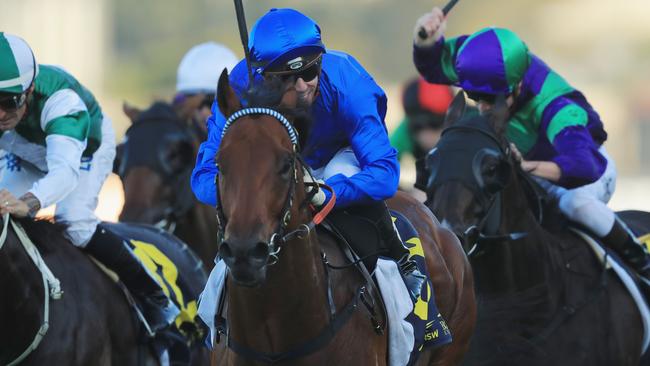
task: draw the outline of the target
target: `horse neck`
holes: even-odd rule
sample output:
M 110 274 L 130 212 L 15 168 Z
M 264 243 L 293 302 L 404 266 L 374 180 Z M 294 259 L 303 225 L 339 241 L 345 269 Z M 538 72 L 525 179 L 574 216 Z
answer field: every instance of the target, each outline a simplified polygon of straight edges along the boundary
M 214 208 L 201 204 L 196 200 L 193 207 L 178 219 L 177 226 L 173 233 L 187 243 L 191 248 L 196 253 L 206 266 L 212 268 L 217 251 L 217 239 L 215 227 L 216 225 L 216 217 L 214 213 Z
M 27 347 L 39 327 L 42 320 L 43 288 L 41 275 L 11 229 L 8 229 L 7 237 L 4 245 L 0 250 L 0 300 L 0 330 L 0 345 L 0 364 L 8 363 Z M 5 350 L 12 353 L 5 355 Z
M 517 176 L 501 193 L 501 222 L 498 233 L 526 232 L 527 236 L 522 239 L 497 243 L 486 244 L 484 253 L 472 260 L 477 286 L 479 292 L 497 295 L 517 294 L 547 284 L 555 271 L 551 270 L 557 265 L 551 252 L 552 241 L 548 234 L 537 221 L 524 192 L 521 179 Z
M 231 335 L 235 341 L 248 347 L 264 352 L 280 352 L 285 351 L 302 342 L 317 335 L 326 325 L 328 321 L 325 274 L 318 241 L 314 230 L 307 238 L 293 240 L 284 244 L 277 263 L 269 267 L 266 281 L 260 288 L 248 288 L 236 286 L 229 280 L 228 285 L 228 322 Z M 298 222 L 307 222 L 307 218 L 303 218 Z M 294 228 L 298 225 L 289 225 Z

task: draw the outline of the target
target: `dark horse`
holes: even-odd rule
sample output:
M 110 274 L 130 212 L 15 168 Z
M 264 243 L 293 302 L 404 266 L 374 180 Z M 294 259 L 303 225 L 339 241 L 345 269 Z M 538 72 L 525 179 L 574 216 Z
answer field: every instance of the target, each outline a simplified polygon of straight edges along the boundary
M 200 142 L 206 138 L 201 128 L 182 122 L 171 105 L 161 102 L 157 102 L 144 112 L 125 105 L 125 112 L 133 121 L 126 133 L 125 140 L 118 148 L 115 169 L 123 182 L 125 201 L 119 219 L 123 222 L 134 222 L 155 225 L 168 231 L 187 243 L 199 256 L 207 268 L 212 268 L 214 256 L 216 252 L 216 222 L 214 209 L 198 202 L 191 191 L 190 177 Z
M 0 219 L 0 293 L 0 365 L 61 365 L 136 366 L 159 365 L 158 359 L 143 326 L 124 292 L 116 283 L 115 273 L 107 272 L 64 237 L 65 226 L 42 220 L 34 221 L 30 219 L 10 220 L 5 216 Z M 156 273 L 165 279 L 165 287 L 174 294 L 174 298 L 188 308 L 176 321 L 176 327 L 156 336 L 156 342 L 169 348 L 170 359 L 178 364 L 206 365 L 209 359 L 207 349 L 203 347 L 201 326 L 192 319 L 186 318 L 193 314 L 191 307 L 195 305 L 206 278 L 202 267 L 197 269 L 197 259 L 187 252 L 183 243 L 165 233 L 135 225 L 103 223 L 104 227 L 123 233 L 130 233 L 144 244 L 154 243 L 158 251 L 148 249 L 149 259 L 161 269 Z
M 448 113 L 448 125 L 437 147 L 427 156 L 427 164 L 431 174 L 428 183 L 428 208 L 462 239 L 474 271 L 479 312 L 476 330 L 466 361 L 468 365 L 524 365 L 528 366 L 569 365 L 638 365 L 642 346 L 643 326 L 635 304 L 620 281 L 611 270 L 607 270 L 580 238 L 571 232 L 561 220 L 556 203 L 543 201 L 535 183 L 516 163 L 505 137 L 508 113 L 504 101 L 500 102 L 489 115 L 460 119 L 465 103 L 464 95 L 459 93 Z
M 333 238 L 312 229 L 316 219 L 308 204 L 303 179 L 303 163 L 298 151 L 294 125 L 302 140 L 306 139 L 305 124 L 295 115 L 297 94 L 294 88 L 280 88 L 272 105 L 292 122 L 284 121 L 282 115 L 257 114 L 241 116 L 227 129 L 216 158 L 220 171 L 217 184 L 221 233 L 224 237 L 219 250 L 229 269 L 225 312 L 228 323 L 228 348 L 223 342 L 216 346 L 213 356 L 213 365 L 254 365 L 271 363 L 285 365 L 385 365 L 387 358 L 387 336 L 375 333 L 365 307 L 359 300 L 359 294 L 367 283 L 355 268 L 334 270 L 324 263 L 323 252 L 331 264 L 343 264 L 347 261 Z M 429 272 L 432 276 L 438 306 L 453 332 L 454 342 L 448 346 L 422 353 L 418 365 L 458 365 L 468 346 L 475 319 L 475 307 L 471 269 L 457 240 L 452 233 L 437 226 L 435 219 L 422 204 L 401 194 L 390 201 L 390 206 L 406 215 L 418 230 L 426 255 Z M 223 115 L 230 116 L 241 109 L 240 101 L 229 84 L 225 70 L 219 81 L 217 100 Z M 252 97 L 247 99 L 251 106 L 258 105 Z M 384 324 L 383 316 L 377 314 L 379 324 Z M 241 356 L 243 349 L 248 350 L 249 356 Z
M 19 241 L 15 229 L 4 219 L 0 219 L 0 227 L 4 227 L 6 235 L 0 245 L 0 351 L 0 365 L 7 365 L 19 356 L 32 342 L 45 321 L 46 312 L 49 319 L 49 327 L 37 348 L 20 365 L 140 365 L 139 360 L 146 360 L 145 364 L 154 365 L 158 364 L 145 347 L 139 344 L 139 328 L 120 288 L 84 254 L 63 238 L 63 227 L 43 221 L 20 220 L 22 226 L 35 244 L 44 261 L 60 282 L 63 293 L 61 299 L 49 299 L 49 310 L 46 306 L 46 297 L 42 275 Z

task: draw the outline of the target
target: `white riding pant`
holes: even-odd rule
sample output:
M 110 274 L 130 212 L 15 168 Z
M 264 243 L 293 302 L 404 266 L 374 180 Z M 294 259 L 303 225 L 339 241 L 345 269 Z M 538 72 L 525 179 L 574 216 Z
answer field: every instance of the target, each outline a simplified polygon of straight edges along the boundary
M 581 224 L 588 228 L 601 238 L 607 235 L 613 227 L 615 220 L 615 214 L 607 205 L 613 194 L 615 189 L 617 174 L 615 164 L 613 160 L 608 154 L 602 145 L 598 151 L 607 159 L 607 166 L 605 171 L 601 177 L 593 183 L 572 189 L 563 188 L 541 178 L 535 177 L 538 183 L 554 198 L 558 200 L 560 209 L 568 218 Z
M 77 187 L 62 200 L 56 204 L 55 216 L 58 221 L 65 222 L 68 226 L 66 233 L 69 239 L 75 246 L 84 248 L 94 233 L 99 220 L 94 212 L 98 203 L 98 196 L 104 182 L 112 171 L 115 154 L 115 135 L 111 120 L 105 116 L 102 123 L 102 142 L 97 151 L 90 157 L 82 157 L 81 162 Z M 16 197 L 20 197 L 33 187 L 34 183 L 46 175 L 28 162 L 17 159 L 12 163 L 20 165 L 11 167 L 5 162 L 0 187 L 7 189 Z
M 325 180 L 335 175 L 340 174 L 350 177 L 360 172 L 361 168 L 359 163 L 353 151 L 350 147 L 346 147 L 339 150 L 331 160 L 324 167 L 311 171 L 315 178 Z

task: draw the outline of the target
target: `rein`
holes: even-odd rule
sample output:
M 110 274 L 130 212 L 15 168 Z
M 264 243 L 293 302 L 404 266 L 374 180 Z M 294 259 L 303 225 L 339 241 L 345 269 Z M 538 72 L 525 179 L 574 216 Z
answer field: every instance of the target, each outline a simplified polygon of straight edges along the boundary
M 8 227 L 10 222 L 15 233 L 26 252 L 41 273 L 43 282 L 44 294 L 43 322 L 37 331 L 31 344 L 16 358 L 7 364 L 7 366 L 14 366 L 21 362 L 35 350 L 36 350 L 49 328 L 49 305 L 50 297 L 54 300 L 60 299 L 63 293 L 61 289 L 59 280 L 54 276 L 49 268 L 44 261 L 36 247 L 19 224 L 10 218 L 9 214 L 5 214 L 2 219 L 3 223 L 2 233 L 0 235 L 0 251 L 6 242 L 8 231 Z

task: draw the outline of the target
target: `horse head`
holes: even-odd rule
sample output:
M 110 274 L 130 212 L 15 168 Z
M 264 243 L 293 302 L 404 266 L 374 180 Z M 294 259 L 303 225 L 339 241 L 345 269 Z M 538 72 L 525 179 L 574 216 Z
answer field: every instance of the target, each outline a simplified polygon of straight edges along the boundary
M 427 185 L 427 205 L 442 222 L 456 233 L 461 240 L 466 251 L 470 252 L 477 242 L 488 235 L 497 234 L 500 224 L 502 192 L 516 181 L 515 163 L 505 136 L 505 128 L 507 123 L 508 111 L 504 100 L 500 98 L 490 113 L 466 119 L 462 118 L 465 102 L 464 93 L 460 92 L 454 99 L 445 119 L 445 129 L 437 146 L 426 156 L 426 163 L 429 174 Z
M 268 265 L 274 263 L 289 231 L 297 227 L 309 219 L 303 180 L 303 168 L 298 151 L 300 145 L 294 124 L 297 118 L 289 114 L 281 114 L 277 111 L 291 111 L 296 109 L 298 100 L 295 89 L 277 83 L 273 86 L 265 82 L 263 98 L 247 96 L 248 108 L 243 109 L 240 101 L 229 83 L 227 74 L 224 70 L 218 83 L 217 100 L 222 115 L 229 117 L 224 128 L 220 147 L 216 159 L 219 171 L 216 182 L 217 188 L 217 207 L 221 239 L 219 253 L 229 268 L 233 280 L 238 284 L 248 286 L 260 286 L 266 279 Z M 254 99 L 267 99 L 261 102 Z
M 198 139 L 186 125 L 178 119 L 174 110 L 170 105 L 162 102 L 156 102 L 147 110 L 141 111 L 125 106 L 125 113 L 132 118 L 132 124 L 126 132 L 124 141 L 118 149 L 118 163 L 115 170 L 123 182 L 125 194 L 125 203 L 120 217 L 120 221 L 126 221 L 153 224 L 170 221 L 172 217 L 179 218 L 194 205 L 194 200 L 188 183 L 192 165 L 198 148 Z

